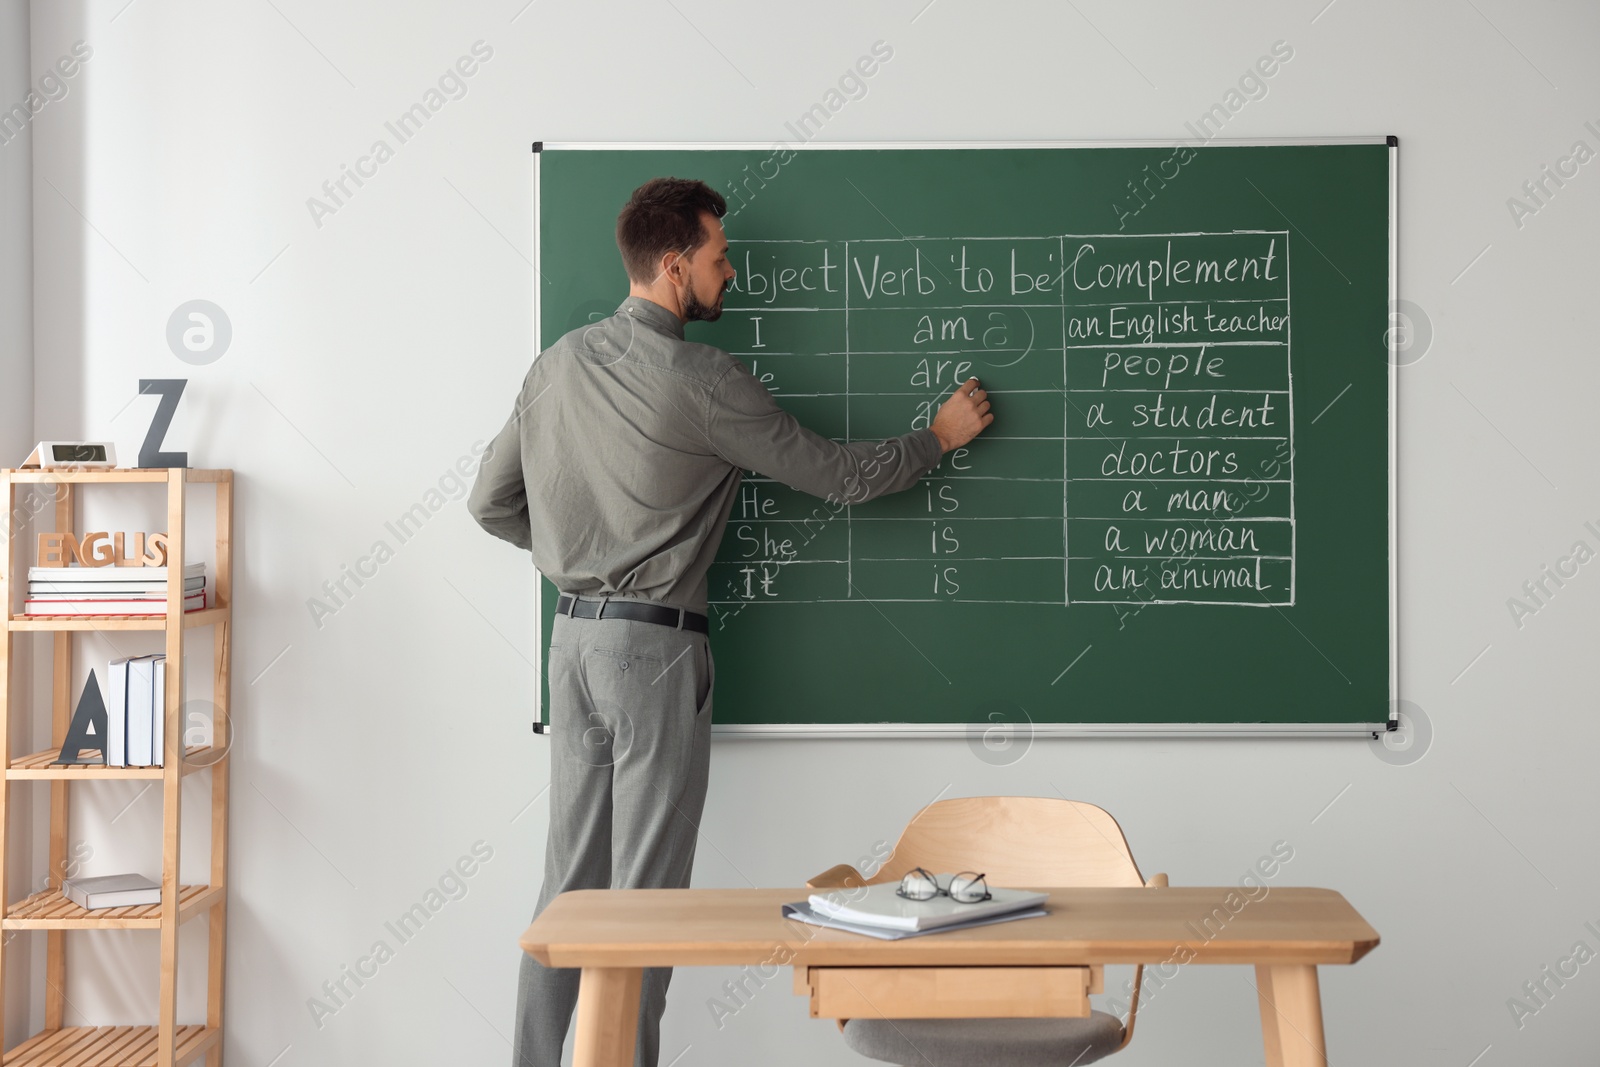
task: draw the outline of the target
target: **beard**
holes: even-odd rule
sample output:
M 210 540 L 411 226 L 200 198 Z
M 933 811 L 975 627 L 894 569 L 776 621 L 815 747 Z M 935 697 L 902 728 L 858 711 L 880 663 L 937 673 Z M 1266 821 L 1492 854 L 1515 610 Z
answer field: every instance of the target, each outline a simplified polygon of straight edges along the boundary
M 721 303 L 722 296 L 726 289 L 726 282 L 719 290 L 715 301 L 710 305 L 700 302 L 691 284 L 686 297 L 683 312 L 686 321 L 696 321 L 715 322 L 721 315 L 723 310 Z

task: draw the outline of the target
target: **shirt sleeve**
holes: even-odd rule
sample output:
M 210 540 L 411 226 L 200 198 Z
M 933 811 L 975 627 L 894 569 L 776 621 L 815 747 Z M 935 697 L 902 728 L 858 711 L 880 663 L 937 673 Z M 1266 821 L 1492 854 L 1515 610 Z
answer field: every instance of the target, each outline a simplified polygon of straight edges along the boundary
M 760 473 L 806 493 L 832 501 L 859 503 L 908 488 L 940 462 L 942 451 L 937 435 L 925 428 L 881 441 L 839 443 L 807 429 L 775 402 L 770 392 L 742 363 L 734 363 L 709 392 L 705 434 L 718 455 L 734 465 Z
M 489 533 L 529 552 L 532 547 L 530 516 L 521 458 L 521 423 L 525 410 L 520 392 L 516 409 L 485 451 L 468 499 L 468 510 L 476 522 Z

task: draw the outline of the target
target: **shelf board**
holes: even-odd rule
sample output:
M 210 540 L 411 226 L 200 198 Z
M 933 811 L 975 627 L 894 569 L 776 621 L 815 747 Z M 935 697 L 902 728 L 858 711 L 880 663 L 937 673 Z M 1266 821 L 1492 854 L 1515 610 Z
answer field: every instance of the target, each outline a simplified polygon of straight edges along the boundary
M 66 898 L 59 889 L 51 888 L 34 894 L 10 906 L 0 924 L 5 930 L 76 929 L 159 929 L 161 924 L 161 904 L 136 905 L 88 911 Z M 225 890 L 222 886 L 180 885 L 178 921 L 180 925 L 199 911 L 210 907 L 224 896 Z
M 79 1067 L 155 1067 L 159 1033 L 155 1026 L 84 1026 L 40 1031 L 4 1056 L 3 1067 L 52 1067 L 69 1063 Z M 175 1035 L 175 1065 L 191 1062 L 219 1043 L 222 1030 L 199 1025 L 179 1025 Z
M 13 616 L 8 622 L 12 631 L 98 631 L 131 630 L 162 631 L 166 629 L 168 615 L 136 616 L 96 615 L 33 615 L 29 616 Z M 228 621 L 230 609 L 227 604 L 183 613 L 183 622 L 186 629 Z
M 15 759 L 6 770 L 5 778 L 13 780 L 75 780 L 98 779 L 124 780 L 137 779 L 161 779 L 164 774 L 164 767 L 106 767 L 94 765 L 51 765 L 59 754 L 59 748 L 40 751 Z M 185 751 L 185 762 L 181 774 L 187 775 L 214 765 L 226 757 L 226 753 L 219 754 L 210 746 L 190 746 Z
M 166 483 L 169 471 L 165 468 L 119 468 L 107 470 L 24 469 L 12 468 L 4 471 L 11 474 L 12 482 L 20 484 L 87 483 Z M 201 469 L 191 468 L 186 470 L 184 480 L 189 483 L 223 482 L 232 480 L 232 469 Z

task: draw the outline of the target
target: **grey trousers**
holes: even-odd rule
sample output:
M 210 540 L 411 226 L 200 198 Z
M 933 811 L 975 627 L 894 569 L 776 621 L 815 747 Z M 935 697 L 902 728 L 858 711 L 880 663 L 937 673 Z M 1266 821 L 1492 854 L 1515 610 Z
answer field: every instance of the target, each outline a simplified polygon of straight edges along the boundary
M 708 780 L 714 668 L 707 635 L 652 623 L 617 619 L 577 619 L 557 614 L 552 629 L 549 664 L 551 766 L 550 815 L 544 874 L 535 917 L 562 891 L 599 888 L 679 888 L 688 886 Z M 578 993 L 580 969 L 548 968 L 524 953 L 521 960 L 513 1067 L 558 1067 Z M 659 1056 L 659 1025 L 672 969 L 646 968 L 643 975 L 635 1067 L 656 1067 Z

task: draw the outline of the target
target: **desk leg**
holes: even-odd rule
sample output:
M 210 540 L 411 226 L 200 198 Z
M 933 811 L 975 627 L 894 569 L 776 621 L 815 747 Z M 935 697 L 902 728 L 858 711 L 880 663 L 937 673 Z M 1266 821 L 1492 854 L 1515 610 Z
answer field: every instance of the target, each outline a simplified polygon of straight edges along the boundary
M 1327 1067 L 1318 978 L 1315 966 L 1295 965 L 1266 966 L 1258 965 L 1256 969 L 1258 994 L 1267 1067 Z
M 582 971 L 577 1008 L 576 1031 L 574 1037 L 574 1067 L 632 1067 L 634 1060 L 642 978 L 642 968 L 598 968 L 584 967 Z

